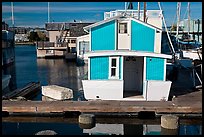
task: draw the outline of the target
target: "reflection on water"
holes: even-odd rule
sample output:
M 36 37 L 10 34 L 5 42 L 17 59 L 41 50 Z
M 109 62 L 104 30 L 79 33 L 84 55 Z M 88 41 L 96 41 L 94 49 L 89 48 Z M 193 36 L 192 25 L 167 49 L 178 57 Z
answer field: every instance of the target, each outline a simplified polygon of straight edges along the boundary
M 84 75 L 87 71 L 87 66 L 83 66 L 77 67 L 75 62 L 68 62 L 64 59 L 38 59 L 36 55 L 36 47 L 34 46 L 16 46 L 15 49 L 16 60 L 11 70 L 11 72 L 15 74 L 13 75 L 10 83 L 16 83 L 16 87 L 12 84 L 10 84 L 11 90 L 24 87 L 27 83 L 32 82 L 36 82 L 40 81 L 40 82 L 42 86 L 54 84 L 56 85 L 65 87 L 70 88 L 74 91 L 74 96 L 73 100 L 84 100 L 82 89 L 82 85 L 80 77 Z M 42 95 L 40 91 L 39 94 L 32 100 L 42 100 Z M 5 71 L 9 71 L 8 67 Z
M 158 119 L 152 123 L 151 120 L 139 120 L 136 118 L 119 118 L 122 120 L 119 123 L 117 119 L 115 119 L 115 122 L 109 122 L 109 118 L 105 118 L 101 120 L 97 118 L 96 121 L 95 127 L 89 129 L 85 129 L 81 127 L 78 123 L 78 119 L 76 118 L 45 118 L 41 117 L 31 118 L 27 117 L 27 118 L 18 117 L 16 118 L 3 118 L 2 127 L 3 135 L 33 135 L 40 131 L 45 130 L 51 130 L 55 131 L 58 135 L 165 135 L 169 134 L 178 135 L 202 135 L 202 128 L 201 121 L 194 125 L 188 124 L 188 120 L 181 123 L 178 130 L 176 130 L 176 132 L 172 130 L 164 130 L 160 125 L 159 119 Z
M 66 60 L 62 59 L 37 59 L 37 63 L 38 69 L 37 71 L 39 80 L 41 81 L 42 85 L 56 85 L 65 87 L 70 88 L 74 91 L 74 100 L 78 100 L 78 97 L 82 89 L 82 85 L 81 81 L 80 76 L 84 75 L 84 68 L 87 68 L 85 67 L 77 67 L 75 62 L 67 62 Z

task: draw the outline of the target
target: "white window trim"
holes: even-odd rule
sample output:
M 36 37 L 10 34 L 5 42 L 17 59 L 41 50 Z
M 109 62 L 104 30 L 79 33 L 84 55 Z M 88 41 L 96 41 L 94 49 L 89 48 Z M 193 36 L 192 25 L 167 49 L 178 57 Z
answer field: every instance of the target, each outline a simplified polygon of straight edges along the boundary
M 119 57 L 109 57 L 109 79 L 119 79 Z M 116 59 L 116 76 L 111 76 L 111 69 L 112 59 Z

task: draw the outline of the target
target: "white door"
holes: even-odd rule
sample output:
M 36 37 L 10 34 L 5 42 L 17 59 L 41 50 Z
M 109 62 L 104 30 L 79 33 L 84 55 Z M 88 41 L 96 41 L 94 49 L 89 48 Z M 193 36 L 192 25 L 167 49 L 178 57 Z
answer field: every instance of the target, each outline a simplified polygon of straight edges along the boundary
M 127 21 L 123 22 L 125 21 L 121 22 L 119 22 L 118 25 L 118 49 L 130 49 L 130 23 Z

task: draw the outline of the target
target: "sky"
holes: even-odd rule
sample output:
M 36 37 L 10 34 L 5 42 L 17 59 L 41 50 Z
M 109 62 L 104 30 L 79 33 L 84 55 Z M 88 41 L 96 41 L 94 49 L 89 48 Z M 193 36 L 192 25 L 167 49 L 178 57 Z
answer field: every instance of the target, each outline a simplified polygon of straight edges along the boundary
M 49 2 L 50 12 L 50 22 L 73 22 L 75 19 L 78 23 L 79 21 L 86 22 L 95 22 L 103 20 L 104 12 L 108 12 L 112 10 L 125 10 L 125 2 Z M 14 25 L 17 27 L 45 27 L 45 23 L 48 22 L 48 2 L 13 2 L 14 8 Z M 161 6 L 167 26 L 169 26 L 176 22 L 176 14 L 177 2 L 160 2 Z M 10 26 L 12 26 L 12 22 L 11 17 L 12 17 L 11 8 L 11 2 L 2 2 L 2 21 L 4 21 Z M 191 19 L 202 19 L 202 2 L 190 2 L 190 15 Z M 187 2 L 181 2 L 181 20 L 186 19 L 187 17 Z M 158 2 L 147 2 L 147 10 L 159 10 Z M 133 2 L 133 7 L 136 11 L 137 7 L 137 2 Z M 143 4 L 141 1 L 141 9 L 143 9 Z

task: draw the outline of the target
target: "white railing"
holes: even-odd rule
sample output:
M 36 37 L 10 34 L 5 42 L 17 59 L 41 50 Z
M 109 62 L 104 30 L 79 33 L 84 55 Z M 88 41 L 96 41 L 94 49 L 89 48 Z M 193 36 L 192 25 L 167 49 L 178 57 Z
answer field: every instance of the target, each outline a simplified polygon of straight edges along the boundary
M 121 14 L 126 13 L 126 14 L 135 18 L 138 18 L 138 10 L 114 10 L 116 11 L 104 12 L 104 20 L 112 17 L 117 16 Z M 162 11 L 158 10 L 147 10 L 146 15 L 148 18 L 160 18 L 162 13 Z M 143 18 L 144 12 L 143 10 L 140 10 L 140 19 Z

